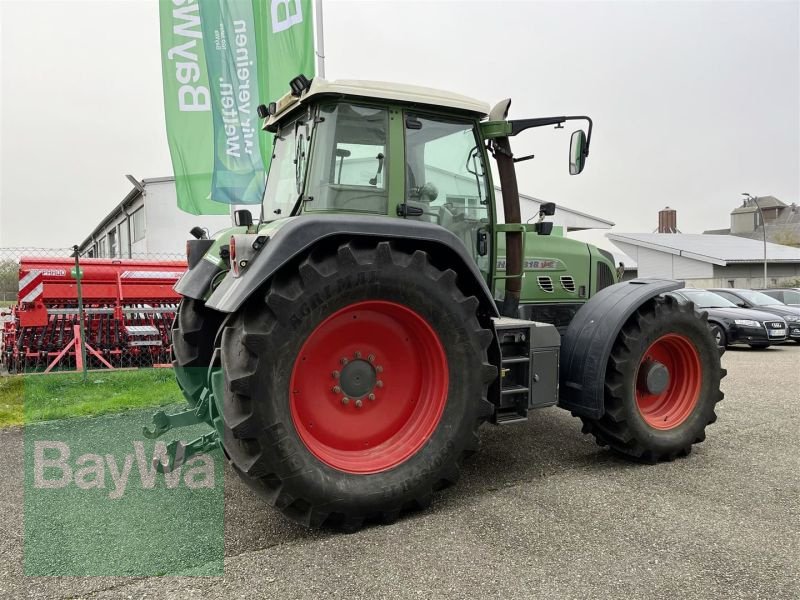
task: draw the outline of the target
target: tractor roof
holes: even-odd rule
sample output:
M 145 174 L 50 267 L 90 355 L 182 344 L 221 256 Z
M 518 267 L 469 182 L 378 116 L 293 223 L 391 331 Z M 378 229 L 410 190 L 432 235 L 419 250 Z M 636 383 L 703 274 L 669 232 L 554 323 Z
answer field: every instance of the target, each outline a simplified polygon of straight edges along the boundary
M 266 124 L 267 128 L 278 121 L 295 107 L 326 96 L 359 99 L 375 99 L 413 105 L 444 108 L 482 118 L 489 113 L 488 103 L 459 94 L 418 86 L 385 82 L 360 80 L 342 80 L 328 81 L 314 77 L 310 87 L 298 98 L 288 94 L 276 102 L 278 112 L 269 118 Z

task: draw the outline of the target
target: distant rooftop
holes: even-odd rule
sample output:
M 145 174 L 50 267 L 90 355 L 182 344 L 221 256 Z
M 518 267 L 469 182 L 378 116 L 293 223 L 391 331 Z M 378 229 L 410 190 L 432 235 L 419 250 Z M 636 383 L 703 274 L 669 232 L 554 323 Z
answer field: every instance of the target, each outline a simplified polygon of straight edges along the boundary
M 787 204 L 773 196 L 762 196 L 764 197 L 759 197 L 754 200 L 746 199 L 741 206 L 733 210 L 731 214 L 749 213 L 757 211 L 759 206 L 761 209 L 774 208 L 779 208 L 786 207 Z
M 608 233 L 607 237 L 613 242 L 647 248 L 700 261 L 723 266 L 734 263 L 757 263 L 763 261 L 764 253 L 763 242 L 737 236 L 723 235 L 636 233 Z M 800 263 L 800 249 L 779 244 L 767 243 L 767 256 L 768 262 Z

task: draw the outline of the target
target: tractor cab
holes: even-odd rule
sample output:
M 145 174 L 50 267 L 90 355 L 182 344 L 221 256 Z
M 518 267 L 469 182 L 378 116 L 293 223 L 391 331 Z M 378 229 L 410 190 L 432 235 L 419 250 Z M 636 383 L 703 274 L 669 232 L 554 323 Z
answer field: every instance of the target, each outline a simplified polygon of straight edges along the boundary
M 533 127 L 562 126 L 565 121 L 579 119 L 589 122 L 589 137 L 580 129 L 572 134 L 569 157 L 569 172 L 576 175 L 584 169 L 591 133 L 591 120 L 587 117 L 553 117 L 507 121 L 510 100 L 501 101 L 492 109 L 485 103 L 465 96 L 413 86 L 367 81 L 328 81 L 300 76 L 291 81 L 291 92 L 260 111 L 266 119 L 264 129 L 275 134 L 274 151 L 265 194 L 261 221 L 270 221 L 287 216 L 338 214 L 380 216 L 430 223 L 446 229 L 459 240 L 496 298 L 503 299 L 503 315 L 530 317 L 530 307 L 519 312 L 520 299 L 545 303 L 572 301 L 579 305 L 599 288 L 591 282 L 613 283 L 613 277 L 590 277 L 590 271 L 613 272 L 609 258 L 581 243 L 563 238 L 549 243 L 539 237 L 550 235 L 553 225 L 542 220 L 556 211 L 552 203 L 543 204 L 539 223 L 521 224 L 515 164 L 533 157 L 513 158 L 508 138 Z M 495 186 L 489 166 L 490 153 L 496 161 L 503 195 L 501 214 L 495 209 Z M 553 252 L 573 258 L 568 261 L 547 262 Z M 553 263 L 557 280 L 570 283 L 551 289 Z M 565 321 L 575 312 L 569 309 Z
M 269 117 L 264 128 L 275 133 L 275 144 L 263 207 L 263 220 L 269 220 L 291 214 L 353 213 L 418 220 L 442 226 L 460 239 L 473 257 L 488 274 L 488 244 L 478 248 L 479 230 L 490 230 L 493 219 L 493 192 L 485 148 L 480 132 L 480 121 L 488 115 L 489 105 L 462 96 L 407 86 L 374 82 L 328 82 L 315 79 L 296 96 L 289 94 L 268 109 Z
M 265 129 L 275 134 L 274 148 L 262 212 L 262 222 L 293 215 L 358 214 L 415 220 L 441 226 L 459 239 L 489 285 L 499 291 L 522 286 L 510 279 L 522 279 L 523 234 L 548 235 L 553 227 L 548 224 L 517 225 L 520 220 L 514 163 L 506 138 L 529 128 L 560 124 L 574 117 L 505 121 L 510 101 L 504 101 L 490 111 L 489 104 L 460 95 L 412 86 L 366 81 L 327 81 L 299 76 L 291 82 L 292 91 L 260 112 L 266 118 Z M 570 150 L 570 173 L 580 173 L 588 151 L 588 137 L 580 130 L 574 133 Z M 496 225 L 495 189 L 488 163 L 490 152 L 497 159 L 504 195 L 502 225 Z M 508 257 L 498 255 L 497 246 L 512 248 Z M 552 215 L 556 207 L 548 203 L 541 216 Z M 567 273 L 573 281 L 582 277 Z M 504 273 L 496 272 L 499 263 Z

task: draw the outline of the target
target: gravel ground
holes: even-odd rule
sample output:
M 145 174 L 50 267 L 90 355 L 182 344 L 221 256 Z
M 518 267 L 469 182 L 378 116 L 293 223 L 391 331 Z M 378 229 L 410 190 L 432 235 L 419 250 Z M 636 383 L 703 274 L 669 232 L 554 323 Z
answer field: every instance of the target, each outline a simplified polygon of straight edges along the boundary
M 392 526 L 373 526 L 352 535 L 304 531 L 263 505 L 228 471 L 225 480 L 225 577 L 91 578 L 22 577 L 22 436 L 20 430 L 0 431 L 0 511 L 0 597 L 112 598 L 170 597 L 363 598 L 787 598 L 800 598 L 800 393 L 800 344 L 763 350 L 732 349 L 722 359 L 730 374 L 723 383 L 726 398 L 718 407 L 719 421 L 708 430 L 708 439 L 687 458 L 656 466 L 633 465 L 617 458 L 580 434 L 580 423 L 556 407 L 535 412 L 530 423 L 503 428 L 483 427 L 481 452 L 465 468 L 460 485 L 437 495 L 431 510 L 405 517 Z

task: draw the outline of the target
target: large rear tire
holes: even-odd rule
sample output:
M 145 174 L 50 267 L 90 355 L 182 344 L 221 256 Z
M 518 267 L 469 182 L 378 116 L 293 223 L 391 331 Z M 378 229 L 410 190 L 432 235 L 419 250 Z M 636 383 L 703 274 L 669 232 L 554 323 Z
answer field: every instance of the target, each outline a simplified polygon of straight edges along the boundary
M 486 396 L 488 385 L 496 376 L 496 369 L 488 363 L 487 348 L 493 336 L 478 320 L 479 301 L 459 290 L 455 271 L 434 267 L 430 256 L 422 251 L 406 252 L 385 241 L 365 248 L 352 242 L 328 249 L 318 248 L 301 262 L 282 271 L 222 329 L 221 360 L 224 376 L 224 449 L 232 465 L 245 482 L 289 517 L 313 528 L 324 524 L 354 531 L 366 520 L 390 522 L 406 509 L 426 508 L 434 491 L 457 481 L 462 460 L 478 448 L 477 427 L 493 413 Z
M 617 338 L 607 365 L 605 387 L 605 414 L 599 419 L 582 418 L 584 425 L 583 432 L 593 435 L 598 443 L 636 460 L 647 462 L 669 461 L 690 454 L 693 445 L 704 440 L 706 426 L 716 421 L 715 406 L 724 396 L 720 389 L 720 380 L 726 374 L 719 363 L 722 351 L 711 334 L 705 314 L 695 312 L 693 304 L 679 304 L 671 296 L 657 298 L 642 306 L 626 323 Z
M 207 385 L 207 372 L 210 365 L 214 346 L 214 340 L 225 315 L 207 308 L 203 302 L 195 299 L 184 297 L 181 301 L 173 324 L 172 335 L 173 366 L 178 384 L 190 406 L 195 407 Z

